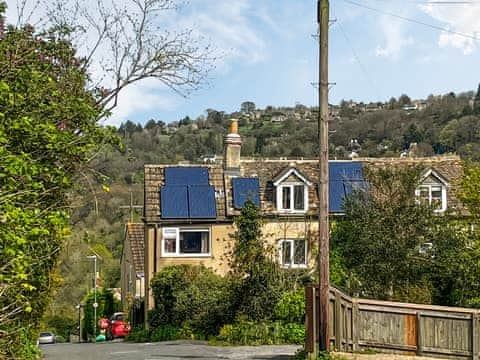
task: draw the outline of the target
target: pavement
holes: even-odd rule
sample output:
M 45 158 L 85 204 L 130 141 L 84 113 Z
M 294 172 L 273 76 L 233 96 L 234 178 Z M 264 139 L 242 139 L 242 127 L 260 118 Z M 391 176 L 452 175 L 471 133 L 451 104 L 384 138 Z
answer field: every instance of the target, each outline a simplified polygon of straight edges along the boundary
M 247 346 L 232 347 L 212 346 L 200 341 L 186 341 L 175 341 L 152 343 L 138 343 L 116 342 L 94 343 L 69 343 L 61 344 L 41 345 L 42 359 L 51 360 L 156 360 L 197 359 L 238 359 L 261 360 L 284 360 L 291 359 L 300 346 L 296 345 Z

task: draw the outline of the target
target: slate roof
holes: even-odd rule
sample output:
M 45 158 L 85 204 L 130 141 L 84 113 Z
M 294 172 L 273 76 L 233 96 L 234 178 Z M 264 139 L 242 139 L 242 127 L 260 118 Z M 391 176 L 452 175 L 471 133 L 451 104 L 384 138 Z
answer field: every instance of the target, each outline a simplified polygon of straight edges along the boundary
M 144 223 L 127 223 L 126 228 L 126 242 L 129 243 L 131 249 L 133 260 L 132 258 L 135 268 L 136 273 L 144 272 Z
M 217 220 L 225 219 L 225 202 L 223 177 L 224 179 L 223 169 L 221 165 L 214 164 L 210 165 L 201 164 L 189 165 L 177 165 L 145 165 L 144 170 L 144 197 L 144 218 L 146 222 L 161 222 L 161 216 L 160 197 L 159 195 L 160 187 L 164 185 L 164 180 L 165 168 L 173 166 L 178 167 L 182 166 L 195 167 L 201 167 L 208 168 L 209 172 L 209 184 L 215 188 L 215 192 L 217 215 Z
M 307 214 L 291 215 L 287 216 L 316 216 L 318 212 L 318 159 L 252 159 L 241 158 L 240 177 L 259 177 L 261 210 L 264 215 L 272 215 L 277 213 L 275 198 L 275 189 L 273 185 L 274 180 L 280 177 L 293 167 L 314 184 L 309 187 L 309 208 Z M 465 214 L 464 207 L 455 196 L 455 190 L 462 173 L 461 159 L 457 156 L 440 156 L 425 158 L 365 158 L 355 159 L 355 162 L 360 162 L 364 166 L 382 167 L 387 166 L 409 166 L 422 164 L 427 168 L 431 168 L 445 179 L 449 184 L 447 191 L 448 207 L 458 209 L 460 213 Z M 221 164 L 206 165 L 202 164 L 188 165 L 188 166 L 205 167 L 209 168 L 209 182 L 215 189 L 216 196 L 217 218 L 210 221 L 228 221 L 234 215 L 239 214 L 239 210 L 233 208 L 232 175 L 224 172 Z M 161 222 L 159 189 L 164 183 L 164 168 L 170 166 L 182 166 L 180 165 L 145 165 L 145 199 L 144 218 L 146 222 Z M 352 161 L 338 161 L 333 160 L 329 162 L 350 163 Z M 183 218 L 183 222 L 192 220 Z

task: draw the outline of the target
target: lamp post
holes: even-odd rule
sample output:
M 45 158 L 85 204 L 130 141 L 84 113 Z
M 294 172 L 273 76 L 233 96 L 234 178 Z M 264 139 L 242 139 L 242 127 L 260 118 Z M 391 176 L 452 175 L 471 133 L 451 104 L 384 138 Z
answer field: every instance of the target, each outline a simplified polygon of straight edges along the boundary
M 97 307 L 98 307 L 96 294 L 97 282 L 97 258 L 96 254 L 91 256 L 87 256 L 88 259 L 93 259 L 94 261 L 94 301 L 93 305 L 94 311 L 94 324 L 93 331 L 94 339 L 96 339 L 96 335 L 97 317 Z
M 81 343 L 82 334 L 81 323 L 81 309 L 85 306 L 82 304 L 77 304 L 76 307 L 77 310 L 78 308 L 78 319 L 79 335 L 78 342 Z

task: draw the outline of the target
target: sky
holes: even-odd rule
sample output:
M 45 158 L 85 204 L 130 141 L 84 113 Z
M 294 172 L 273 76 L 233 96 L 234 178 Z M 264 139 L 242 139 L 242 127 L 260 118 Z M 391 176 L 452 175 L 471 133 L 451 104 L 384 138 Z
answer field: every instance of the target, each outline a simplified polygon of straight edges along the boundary
M 157 81 L 147 80 L 127 88 L 121 93 L 118 105 L 106 123 L 116 125 L 127 120 L 143 123 L 151 119 L 169 122 L 188 116 L 193 119 L 205 114 L 205 110 L 210 108 L 229 113 L 239 110 L 242 101 L 253 101 L 259 109 L 268 106 L 291 106 L 300 103 L 310 106 L 318 104 L 317 90 L 312 83 L 318 82 L 318 40 L 312 35 L 317 32 L 316 13 L 316 0 L 190 0 L 163 20 L 165 27 L 192 29 L 195 36 L 201 36 L 214 46 L 220 56 L 209 75 L 207 85 L 185 98 L 167 88 Z M 430 94 L 441 94 L 476 90 L 480 80 L 480 0 L 330 0 L 329 54 L 329 81 L 333 83 L 329 93 L 329 103 L 337 104 L 343 99 L 367 102 L 382 101 L 405 94 L 414 99 L 426 98 Z

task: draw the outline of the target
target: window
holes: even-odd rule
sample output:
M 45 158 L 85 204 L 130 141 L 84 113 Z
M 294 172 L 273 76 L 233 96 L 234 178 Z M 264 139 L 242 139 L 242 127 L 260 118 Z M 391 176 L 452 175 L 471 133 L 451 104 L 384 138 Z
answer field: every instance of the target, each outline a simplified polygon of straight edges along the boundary
M 308 187 L 303 184 L 294 183 L 292 184 L 285 183 L 278 186 L 277 189 L 277 206 L 280 211 L 297 212 L 305 212 L 308 207 Z
M 285 239 L 280 241 L 279 245 L 280 259 L 280 263 L 282 267 L 288 267 L 292 268 L 297 267 L 306 267 L 307 263 L 307 250 L 306 241 L 303 239 Z
M 417 188 L 416 193 L 417 198 L 423 203 L 433 206 L 436 212 L 442 212 L 446 210 L 447 206 L 446 189 L 444 185 L 438 184 L 423 184 Z
M 163 256 L 169 257 L 180 256 L 188 257 L 189 256 L 210 256 L 210 234 L 208 229 L 173 228 L 163 228 L 163 238 L 162 242 Z

